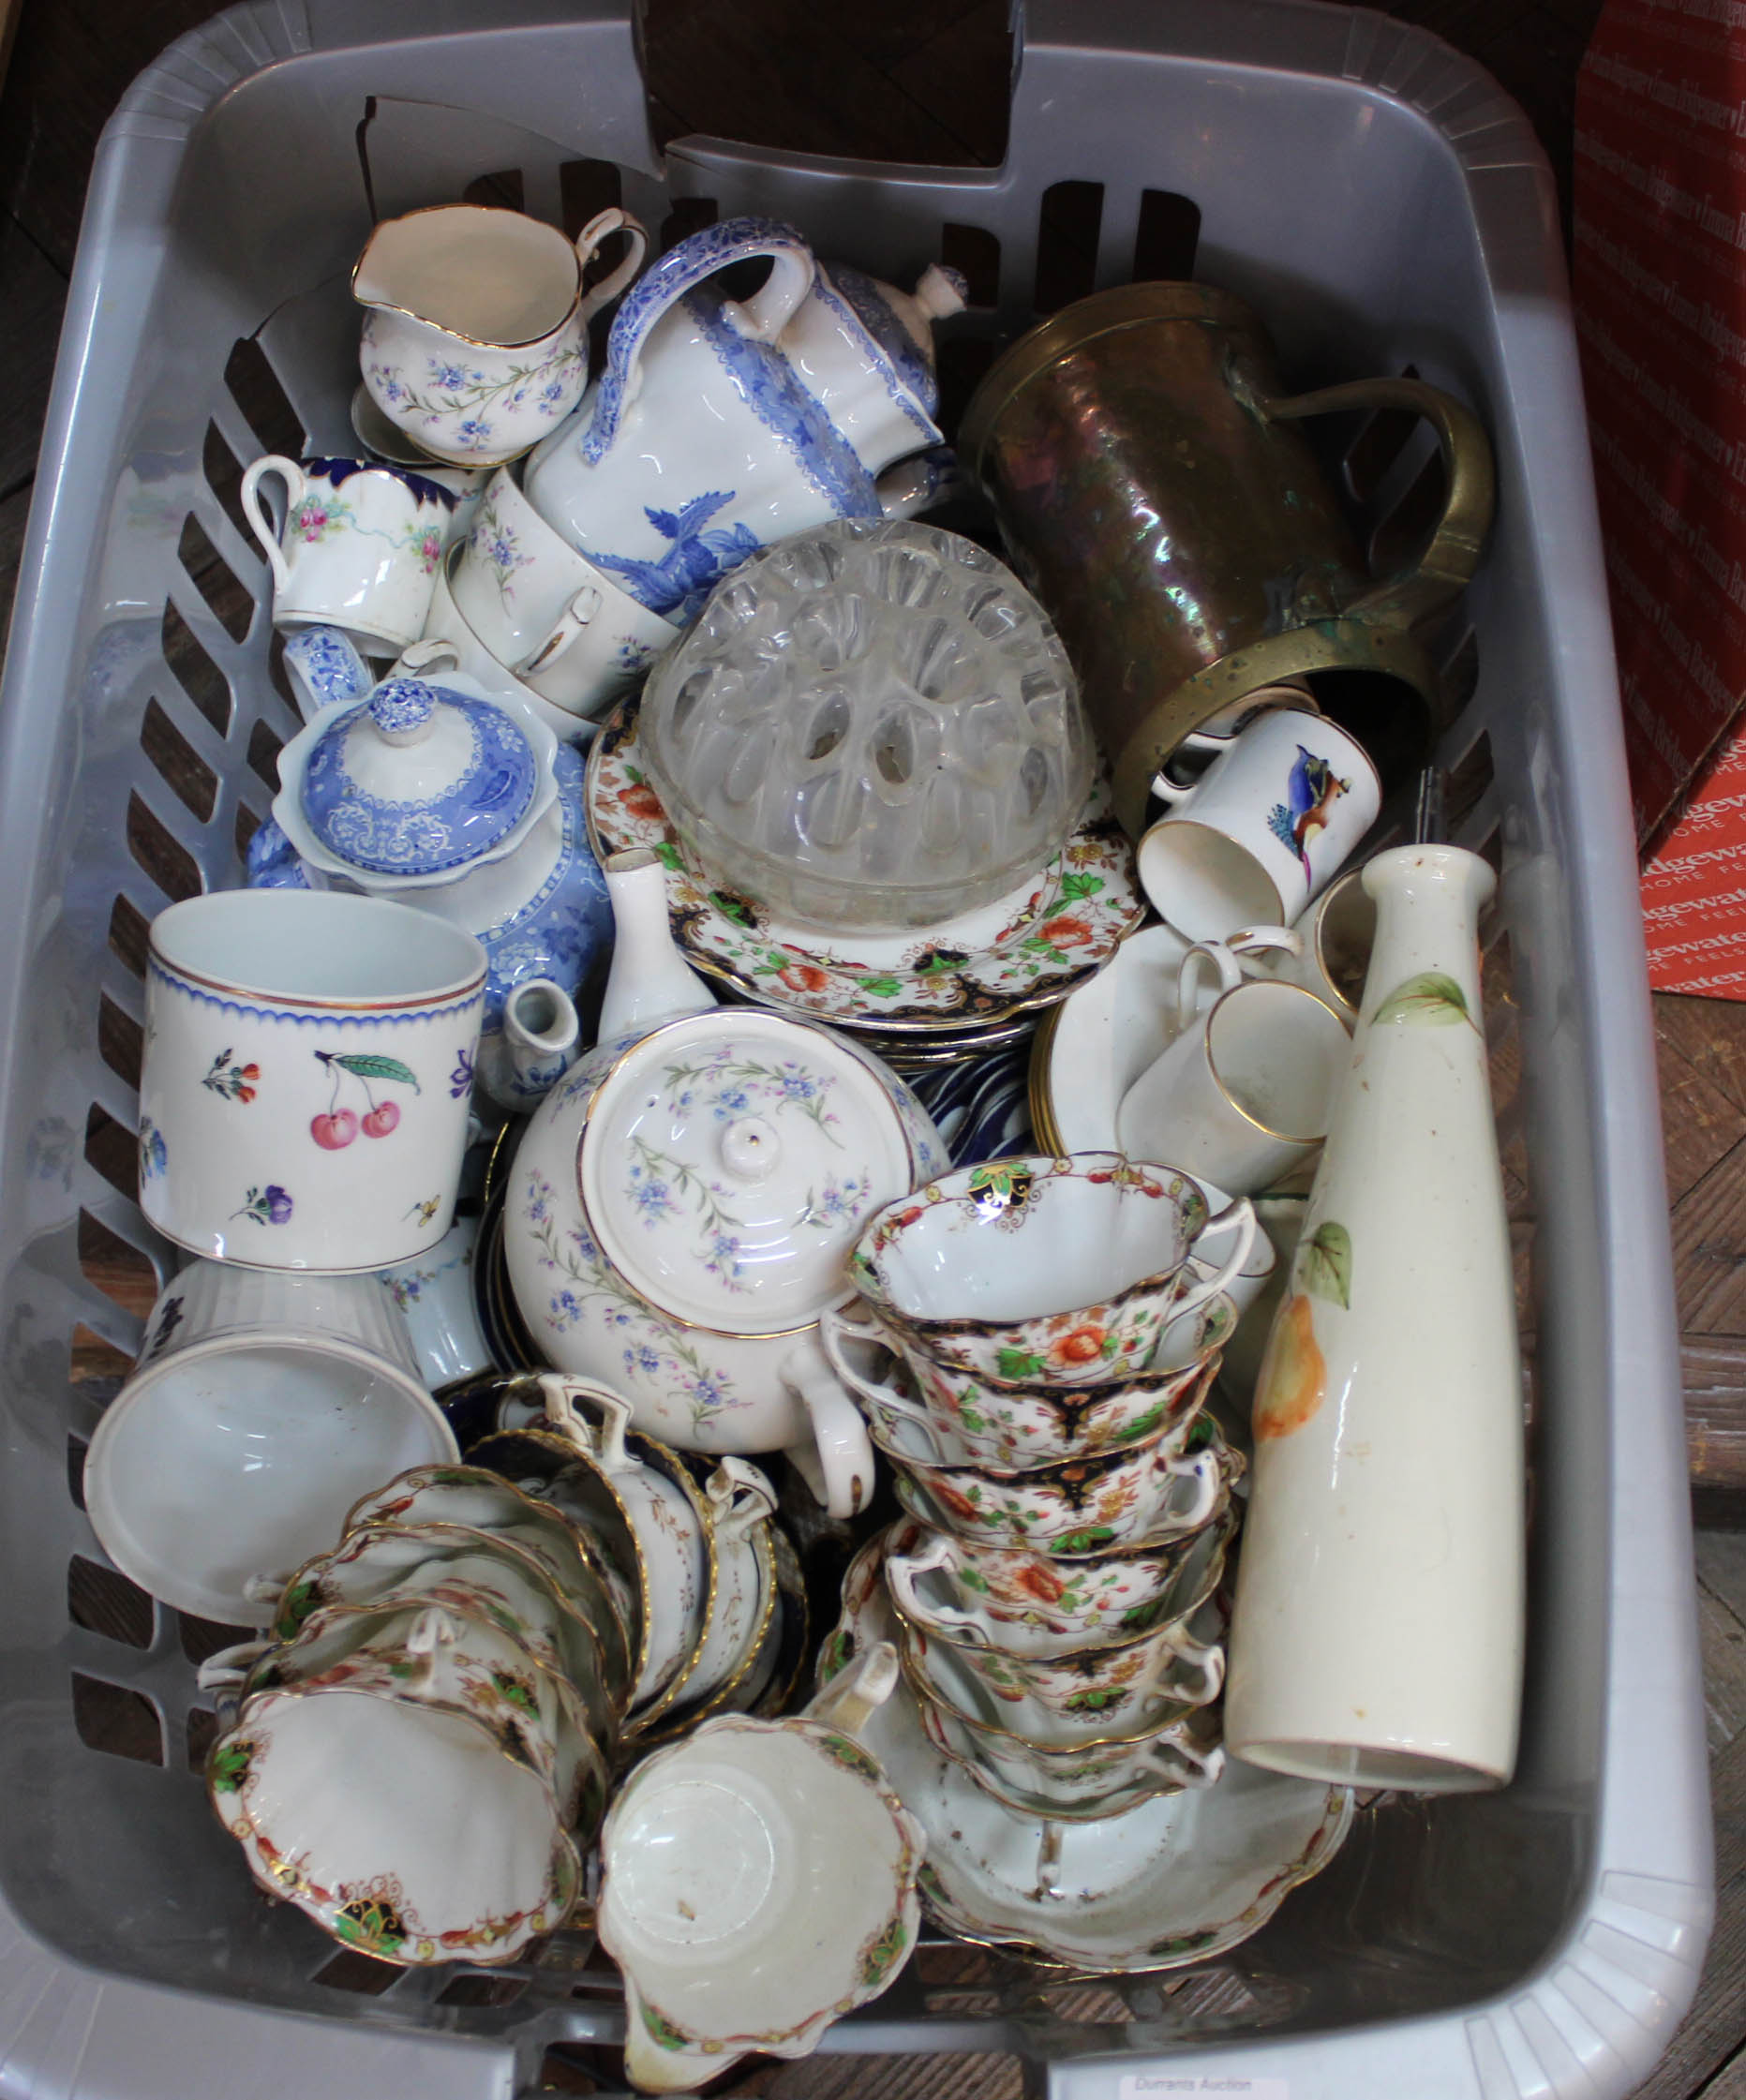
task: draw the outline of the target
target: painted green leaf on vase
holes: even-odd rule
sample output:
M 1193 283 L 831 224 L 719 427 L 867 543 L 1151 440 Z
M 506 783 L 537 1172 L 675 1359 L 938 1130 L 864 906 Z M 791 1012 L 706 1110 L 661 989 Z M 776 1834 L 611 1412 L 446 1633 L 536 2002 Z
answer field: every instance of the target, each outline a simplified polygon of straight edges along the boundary
M 1302 1286 L 1306 1293 L 1351 1309 L 1352 1250 L 1351 1235 L 1345 1227 L 1332 1220 L 1323 1222 L 1303 1245 L 1301 1263 Z
M 1407 979 L 1380 1003 L 1373 1017 L 1373 1026 L 1387 1022 L 1426 1026 L 1450 1026 L 1473 1022 L 1462 987 L 1447 974 L 1427 970 Z

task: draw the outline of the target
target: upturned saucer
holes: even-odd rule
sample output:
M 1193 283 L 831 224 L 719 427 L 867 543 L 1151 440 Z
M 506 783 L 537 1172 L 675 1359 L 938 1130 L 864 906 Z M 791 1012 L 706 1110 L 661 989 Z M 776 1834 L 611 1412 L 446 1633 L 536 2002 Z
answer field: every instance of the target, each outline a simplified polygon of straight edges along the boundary
M 927 1858 L 918 1880 L 925 1907 L 936 1922 L 958 1937 L 1035 1961 L 1084 1973 L 1137 1973 L 1180 1967 L 1226 1951 L 1260 1930 L 1290 1891 L 1328 1865 L 1349 1832 L 1351 1794 L 1230 1763 L 1214 1786 L 1154 1797 L 1117 1817 L 1078 1824 L 1050 1823 L 1003 1808 L 927 1741 L 909 1685 L 902 1683 L 863 1729 L 863 1738 L 903 1804 L 927 1833 Z M 820 1654 L 821 1684 L 875 1641 L 894 1639 L 896 1622 L 883 1586 L 883 1534 L 864 1548 L 845 1576 L 843 1617 Z
M 1126 937 L 1108 967 L 1045 1015 L 1033 1040 L 1028 1095 L 1037 1145 L 1061 1154 L 1115 1148 L 1116 1115 L 1125 1094 L 1167 1048 L 1173 1035 L 1178 976 L 1190 942 L 1171 927 L 1158 923 Z
M 1099 776 L 1076 832 L 1037 875 L 993 903 L 921 934 L 827 933 L 776 921 L 759 905 L 727 892 L 708 890 L 683 861 L 677 839 L 641 762 L 636 740 L 636 702 L 632 698 L 604 726 L 590 749 L 585 795 L 589 840 L 599 856 L 638 847 L 656 851 L 666 868 L 669 914 L 675 938 L 692 966 L 754 1002 L 795 1011 L 848 1030 L 924 1039 L 935 1033 L 991 1030 L 1059 1001 L 1100 969 L 1144 911 L 1129 844 L 1114 820 L 1108 780 Z

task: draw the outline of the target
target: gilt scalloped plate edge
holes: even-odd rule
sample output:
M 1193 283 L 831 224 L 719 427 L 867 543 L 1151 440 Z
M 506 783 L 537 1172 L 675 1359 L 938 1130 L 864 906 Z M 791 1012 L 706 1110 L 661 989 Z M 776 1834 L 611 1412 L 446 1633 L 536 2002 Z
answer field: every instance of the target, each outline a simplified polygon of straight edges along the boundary
M 1014 911 L 1001 924 L 998 904 L 975 916 L 980 921 L 994 914 L 995 936 L 980 947 L 951 947 L 938 929 L 900 963 L 871 961 L 784 938 L 749 900 L 702 887 L 682 862 L 676 835 L 640 763 L 635 736 L 637 703 L 631 699 L 604 722 L 589 753 L 586 796 L 589 838 L 597 857 L 637 847 L 654 850 L 666 867 L 669 912 L 675 939 L 692 966 L 756 1003 L 854 1030 L 913 1035 L 991 1026 L 1053 1005 L 1097 974 L 1144 914 L 1131 847 L 1114 818 L 1110 782 L 1101 767 L 1079 827 Z

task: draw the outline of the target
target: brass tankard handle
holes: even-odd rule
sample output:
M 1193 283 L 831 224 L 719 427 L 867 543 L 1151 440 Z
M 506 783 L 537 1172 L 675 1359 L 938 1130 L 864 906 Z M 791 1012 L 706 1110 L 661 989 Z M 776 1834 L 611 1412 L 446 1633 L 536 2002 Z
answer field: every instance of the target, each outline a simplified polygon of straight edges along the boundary
M 1409 629 L 1447 607 L 1473 575 L 1495 509 L 1496 476 L 1491 448 L 1484 426 L 1468 408 L 1441 390 L 1422 380 L 1380 377 L 1338 384 L 1296 395 L 1255 403 L 1268 420 L 1291 420 L 1351 410 L 1402 409 L 1425 418 L 1436 431 L 1448 481 L 1442 514 L 1424 554 L 1414 569 L 1381 580 L 1342 610 L 1344 616 Z

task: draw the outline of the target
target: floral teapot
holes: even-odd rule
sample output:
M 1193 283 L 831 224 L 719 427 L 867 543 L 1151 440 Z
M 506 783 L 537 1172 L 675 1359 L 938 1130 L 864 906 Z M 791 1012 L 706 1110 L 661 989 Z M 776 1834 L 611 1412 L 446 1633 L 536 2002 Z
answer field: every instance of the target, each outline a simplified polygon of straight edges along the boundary
M 323 708 L 281 752 L 273 818 L 278 836 L 251 842 L 249 884 L 354 888 L 416 906 L 477 935 L 489 958 L 480 1074 L 503 1105 L 524 1110 L 558 1077 L 575 1040 L 565 1008 L 611 942 L 611 916 L 604 878 L 588 842 L 583 810 L 583 758 L 519 704 L 487 694 L 472 678 L 445 672 L 441 685 L 391 677 L 353 705 Z M 541 1030 L 517 1007 L 510 1044 L 500 1041 L 512 995 L 538 986 L 534 1005 L 550 1010 Z
M 545 1098 L 529 1124 L 508 1179 L 503 1244 L 512 1289 L 540 1355 L 565 1372 L 610 1383 L 631 1401 L 637 1427 L 682 1450 L 718 1453 L 786 1451 L 833 1515 L 846 1516 L 864 1506 L 873 1482 L 873 1457 L 863 1419 L 830 1368 L 817 1336 L 820 1314 L 851 1296 L 845 1256 L 876 1209 L 944 1169 L 945 1146 L 908 1087 L 870 1053 L 816 1024 L 749 1007 L 707 1007 L 597 1045 Z
M 930 323 L 963 307 L 962 279 L 933 265 L 908 295 L 842 264 L 822 265 L 795 229 L 759 217 L 735 217 L 694 234 L 661 258 L 624 300 L 613 323 L 603 375 L 578 410 L 530 456 L 525 492 L 550 525 L 650 611 L 687 625 L 722 575 L 768 544 L 836 517 L 905 514 L 932 497 L 929 478 L 903 474 L 882 490 L 876 477 L 907 455 L 940 444 Z M 772 263 L 766 284 L 742 303 L 728 299 L 711 280 L 726 265 L 759 257 Z

